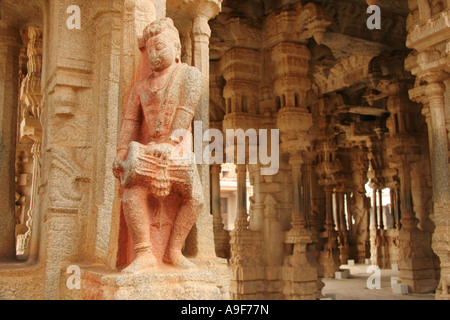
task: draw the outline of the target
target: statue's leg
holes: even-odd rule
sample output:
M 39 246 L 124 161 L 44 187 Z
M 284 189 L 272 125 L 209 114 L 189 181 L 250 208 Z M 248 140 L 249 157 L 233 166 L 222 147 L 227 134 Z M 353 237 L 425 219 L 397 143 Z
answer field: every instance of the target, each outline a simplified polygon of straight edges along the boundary
M 167 262 L 177 267 L 189 269 L 190 268 L 195 268 L 196 266 L 185 257 L 182 255 L 182 249 L 186 239 L 202 210 L 204 201 L 203 190 L 198 174 L 196 172 L 192 177 L 190 186 L 182 196 L 184 197 L 184 201 L 176 217 L 171 234 L 169 242 L 164 259 Z
M 128 273 L 135 273 L 156 266 L 157 262 L 151 250 L 151 239 L 149 229 L 151 212 L 149 205 L 149 193 L 147 188 L 141 187 L 135 187 L 124 190 L 123 199 L 122 198 L 125 219 L 132 238 L 135 245 L 136 259 L 125 269 L 121 272 Z

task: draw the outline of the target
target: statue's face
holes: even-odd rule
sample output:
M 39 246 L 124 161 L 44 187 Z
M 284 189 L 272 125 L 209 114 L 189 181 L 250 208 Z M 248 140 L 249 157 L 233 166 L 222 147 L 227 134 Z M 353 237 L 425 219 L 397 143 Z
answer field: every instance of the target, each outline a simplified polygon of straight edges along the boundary
M 158 35 L 153 37 L 148 40 L 147 45 L 147 51 L 151 66 L 154 71 L 161 71 L 171 66 L 175 61 L 177 53 L 177 49 L 176 49 L 172 34 L 168 31 L 164 31 Z

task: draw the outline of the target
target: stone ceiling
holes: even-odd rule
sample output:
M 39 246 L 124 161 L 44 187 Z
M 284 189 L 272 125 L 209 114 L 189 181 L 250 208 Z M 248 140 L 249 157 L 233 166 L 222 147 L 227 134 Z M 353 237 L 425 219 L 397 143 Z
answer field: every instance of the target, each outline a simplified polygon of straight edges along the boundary
M 21 27 L 34 26 L 43 26 L 43 0 L 0 0 L 0 8 L 1 12 L 0 25 L 7 26 Z

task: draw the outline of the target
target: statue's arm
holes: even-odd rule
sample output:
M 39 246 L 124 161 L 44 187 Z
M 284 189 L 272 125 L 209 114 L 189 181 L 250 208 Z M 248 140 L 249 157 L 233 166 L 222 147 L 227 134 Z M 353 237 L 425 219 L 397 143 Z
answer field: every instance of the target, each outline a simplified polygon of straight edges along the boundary
M 118 149 L 118 153 L 123 153 L 127 150 L 129 143 L 133 141 L 137 141 L 139 137 L 140 128 L 142 121 L 142 111 L 139 94 L 138 86 L 136 85 L 131 92 L 125 109 L 123 115 L 120 133 L 119 140 Z
M 172 141 L 177 142 L 177 135 L 173 133 L 178 129 L 189 130 L 202 95 L 202 73 L 196 68 L 192 67 L 188 67 L 182 75 L 181 79 L 181 83 L 179 104 L 172 123 L 171 131 L 172 135 L 171 137 Z

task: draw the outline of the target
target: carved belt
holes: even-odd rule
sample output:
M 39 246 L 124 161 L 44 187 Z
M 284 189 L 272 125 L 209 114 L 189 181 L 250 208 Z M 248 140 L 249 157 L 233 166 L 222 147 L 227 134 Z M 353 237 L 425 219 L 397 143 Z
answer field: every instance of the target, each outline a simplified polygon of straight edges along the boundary
M 130 142 L 128 149 L 128 156 L 126 160 L 123 164 L 124 172 L 121 178 L 121 183 L 124 188 L 129 188 L 135 186 L 141 186 L 149 188 L 151 193 L 156 197 L 163 198 L 170 194 L 171 188 L 174 183 L 179 183 L 190 184 L 189 176 L 193 173 L 194 167 L 190 165 L 175 164 L 171 159 L 161 159 L 145 153 L 147 146 L 136 142 Z

